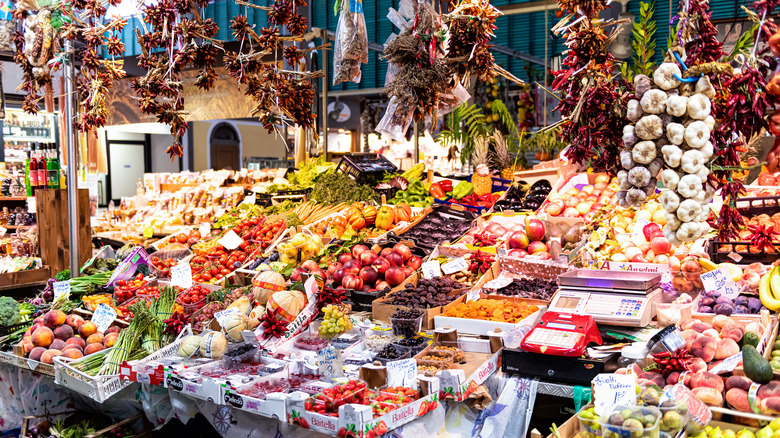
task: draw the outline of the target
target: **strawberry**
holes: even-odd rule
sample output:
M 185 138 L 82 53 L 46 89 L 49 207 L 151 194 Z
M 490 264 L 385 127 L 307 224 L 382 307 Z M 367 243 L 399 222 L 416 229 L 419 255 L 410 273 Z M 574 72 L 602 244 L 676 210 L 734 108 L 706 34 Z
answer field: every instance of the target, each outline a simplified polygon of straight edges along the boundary
M 384 421 L 379 421 L 375 427 L 376 433 L 377 435 L 381 435 L 387 432 L 389 430 L 388 429 Z
M 337 437 L 340 438 L 345 438 L 346 436 L 346 428 L 342 427 L 338 430 L 337 435 Z
M 428 411 L 428 406 L 426 402 L 422 402 L 418 412 L 418 416 L 422 416 L 426 414 Z

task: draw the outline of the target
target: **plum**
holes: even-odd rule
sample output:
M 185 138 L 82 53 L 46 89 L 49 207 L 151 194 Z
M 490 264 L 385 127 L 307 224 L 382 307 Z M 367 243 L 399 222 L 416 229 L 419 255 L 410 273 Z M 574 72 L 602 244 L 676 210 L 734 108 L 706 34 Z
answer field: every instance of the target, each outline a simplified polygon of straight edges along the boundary
M 713 311 L 712 307 L 710 306 L 701 306 L 698 308 L 698 312 L 701 313 L 712 313 Z
M 711 307 L 716 306 L 717 302 L 716 298 L 710 297 L 705 297 L 700 300 L 700 306 L 707 306 Z
M 739 295 L 734 301 L 735 306 L 743 306 L 748 307 L 748 297 L 747 297 L 743 295 Z
M 722 304 L 717 304 L 713 309 L 714 313 L 728 316 L 732 314 L 734 309 L 733 310 L 733 306 L 729 303 L 729 304 L 720 303 Z
M 733 305 L 733 303 L 731 299 L 727 297 L 723 296 L 719 297 L 718 297 L 716 301 L 717 304 L 724 304 Z
M 759 313 L 762 306 L 762 303 L 760 299 L 755 297 L 750 297 L 748 300 L 748 308 L 750 309 L 751 313 Z
M 750 313 L 750 312 L 749 308 L 744 305 L 737 305 L 736 307 L 735 305 L 734 313 L 739 314 L 746 314 Z

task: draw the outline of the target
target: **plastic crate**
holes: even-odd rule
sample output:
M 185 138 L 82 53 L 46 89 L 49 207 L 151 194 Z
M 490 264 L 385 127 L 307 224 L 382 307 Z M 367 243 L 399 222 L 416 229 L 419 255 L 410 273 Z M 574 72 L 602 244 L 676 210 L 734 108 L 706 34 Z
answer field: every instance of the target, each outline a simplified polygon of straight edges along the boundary
M 340 171 L 348 175 L 359 184 L 374 184 L 378 178 L 381 179 L 385 172 L 395 172 L 398 167 L 381 154 L 369 153 L 364 154 L 347 154 L 342 157 L 337 167 L 337 171 Z
M 75 369 L 70 365 L 74 362 L 84 360 L 81 358 L 76 360 L 67 358 L 63 356 L 56 356 L 54 359 L 54 371 L 55 383 L 86 396 L 100 403 L 101 403 L 131 384 L 132 383 L 121 379 L 119 374 L 102 376 L 92 376 Z M 112 349 L 108 349 L 93 354 L 99 354 Z
M 749 198 L 741 198 L 737 200 L 736 205 L 737 210 L 743 215 L 748 217 L 763 214 L 773 215 L 774 214 L 780 212 L 780 197 L 753 197 Z

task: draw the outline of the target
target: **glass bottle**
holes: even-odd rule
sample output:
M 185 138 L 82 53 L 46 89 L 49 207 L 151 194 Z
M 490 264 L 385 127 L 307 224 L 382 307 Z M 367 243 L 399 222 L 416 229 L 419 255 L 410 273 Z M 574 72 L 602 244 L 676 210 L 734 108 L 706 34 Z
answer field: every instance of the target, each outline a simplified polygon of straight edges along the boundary
M 46 189 L 47 187 L 48 176 L 47 171 L 47 159 L 48 151 L 45 144 L 41 144 L 40 149 L 38 168 L 38 189 Z
M 57 151 L 53 144 L 51 148 L 50 160 L 47 162 L 48 182 L 48 188 L 53 189 L 60 189 L 60 168 Z
M 0 226 L 5 225 L 7 225 L 9 216 L 8 207 L 3 207 L 2 212 L 0 212 Z

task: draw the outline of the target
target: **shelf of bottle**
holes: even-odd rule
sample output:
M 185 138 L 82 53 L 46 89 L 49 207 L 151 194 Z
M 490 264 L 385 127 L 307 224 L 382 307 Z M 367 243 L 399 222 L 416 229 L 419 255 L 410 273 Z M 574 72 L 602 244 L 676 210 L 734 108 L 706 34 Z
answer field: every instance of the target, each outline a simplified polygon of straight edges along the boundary
M 23 196 L 19 196 L 17 197 L 0 197 L 0 202 L 6 201 L 10 202 L 12 201 L 17 202 L 26 201 L 27 199 L 28 198 Z

